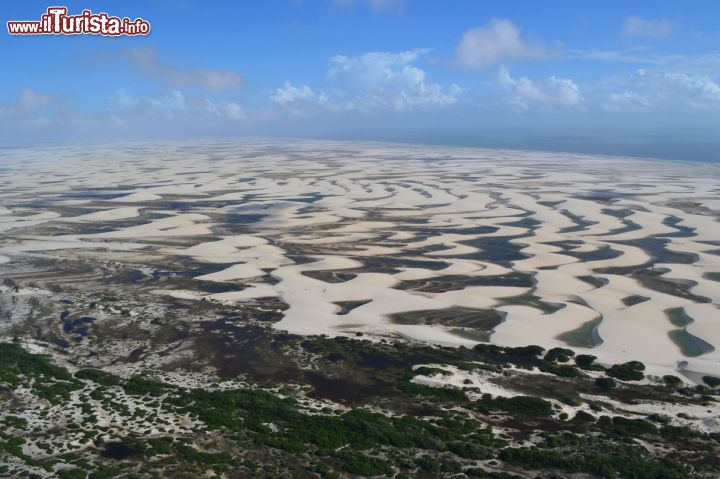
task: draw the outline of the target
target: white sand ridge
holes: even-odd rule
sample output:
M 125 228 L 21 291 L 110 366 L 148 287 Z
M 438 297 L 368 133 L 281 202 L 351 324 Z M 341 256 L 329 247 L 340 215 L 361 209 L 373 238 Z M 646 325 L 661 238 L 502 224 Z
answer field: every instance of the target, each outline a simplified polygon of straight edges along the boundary
M 8 240 L 0 248 L 0 263 L 26 254 L 60 250 L 111 251 L 145 249 L 159 256 L 185 256 L 202 263 L 230 265 L 220 271 L 196 275 L 199 280 L 238 284 L 238 290 L 216 294 L 164 291 L 175 296 L 237 302 L 267 297 L 279 298 L 290 306 L 276 327 L 303 334 L 352 334 L 358 330 L 373 337 L 396 336 L 446 344 L 474 344 L 455 324 L 427 324 L 428 311 L 444 311 L 452 317 L 454 309 L 497 310 L 505 320 L 486 331 L 492 342 L 508 345 L 568 346 L 598 356 L 603 363 L 641 359 L 652 373 L 667 372 L 685 360 L 689 371 L 720 374 L 720 329 L 717 324 L 720 288 L 719 166 L 677 162 L 460 148 L 337 143 L 248 141 L 196 143 L 188 154 L 174 144 L 144 145 L 141 154 L 129 149 L 101 148 L 79 161 L 71 148 L 50 150 L 55 161 L 47 161 L 48 149 L 24 150 L 26 165 L 2 172 L 0 230 Z M 418 324 L 395 324 L 391 315 L 417 311 Z M 678 310 L 691 322 L 677 325 Z M 339 314 L 348 301 L 355 307 Z

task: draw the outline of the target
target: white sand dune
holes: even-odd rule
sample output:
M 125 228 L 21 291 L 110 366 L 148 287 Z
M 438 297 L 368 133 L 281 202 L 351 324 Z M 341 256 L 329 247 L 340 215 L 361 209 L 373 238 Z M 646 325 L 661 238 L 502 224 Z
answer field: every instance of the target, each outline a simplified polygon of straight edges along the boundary
M 150 202 L 156 200 L 163 198 L 156 194 L 141 190 L 121 197 L 110 200 L 110 201 L 115 202 L 142 203 Z
M 98 222 L 122 220 L 132 218 L 139 216 L 139 208 L 135 207 L 122 207 L 99 211 L 75 217 L 67 217 L 63 218 L 64 221 L 79 222 Z
M 495 344 L 563 346 L 566 333 L 594 324 L 603 343 L 578 349 L 592 353 L 605 363 L 641 359 L 654 374 L 675 370 L 680 362 L 687 362 L 686 371 L 720 374 L 720 334 L 717 322 L 720 301 L 720 233 L 719 166 L 607 157 L 444 147 L 249 140 L 243 143 L 223 142 L 193 144 L 205 153 L 185 153 L 174 144 L 147 145 L 142 155 L 106 147 L 79 161 L 71 148 L 54 150 L 52 163 L 45 149 L 28 149 L 22 162 L 0 173 L 0 232 L 6 236 L 0 250 L 2 267 L 21 255 L 82 250 L 84 259 L 143 249 L 145 255 L 189 257 L 198 262 L 228 266 L 219 271 L 198 276 L 199 281 L 242 282 L 246 287 L 240 291 L 210 294 L 187 290 L 160 290 L 155 292 L 186 299 L 210 299 L 234 303 L 272 297 L 289 305 L 277 327 L 301 334 L 353 334 L 357 330 L 376 337 L 401 337 L 441 344 L 474 344 L 444 325 L 396 324 L 390 319 L 394 313 L 459 308 L 495 309 L 506 316 L 490 337 Z M 692 353 L 675 338 L 682 329 L 711 348 Z M 692 322 L 682 327 L 671 322 L 667 311 L 682 311 Z M 336 302 L 370 301 L 344 314 Z M 106 227 L 101 233 L 82 233 L 95 226 Z M 415 290 L 404 290 L 404 281 L 415 281 Z M 559 309 L 542 309 L 541 302 Z

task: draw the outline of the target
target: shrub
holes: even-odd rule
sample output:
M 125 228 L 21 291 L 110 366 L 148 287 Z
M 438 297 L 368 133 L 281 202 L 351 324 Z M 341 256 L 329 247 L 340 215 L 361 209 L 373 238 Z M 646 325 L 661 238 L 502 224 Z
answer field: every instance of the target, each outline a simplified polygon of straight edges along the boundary
M 564 348 L 556 347 L 551 349 L 545 354 L 544 359 L 545 361 L 554 362 L 568 362 L 575 354 L 572 350 Z
M 644 372 L 646 366 L 642 363 L 637 361 L 630 361 L 622 364 L 616 364 L 610 367 L 606 372 L 607 375 L 625 381 L 638 381 L 644 378 L 643 370 Z
M 585 369 L 589 368 L 597 358 L 597 357 L 593 355 L 582 354 L 575 356 L 574 360 L 578 367 Z
M 473 347 L 473 349 L 476 353 L 485 354 L 492 354 L 499 355 L 503 353 L 503 348 L 499 346 L 490 344 L 486 344 L 480 343 Z
M 607 390 L 611 389 L 616 387 L 616 383 L 613 379 L 609 378 L 607 378 L 601 377 L 603 378 L 598 378 L 595 380 L 595 384 L 602 389 Z
M 121 380 L 118 376 L 108 373 L 98 369 L 81 369 L 75 373 L 75 377 L 79 379 L 85 379 L 90 380 L 98 384 L 106 386 L 112 386 L 120 384 Z
M 576 414 L 571 421 L 574 423 L 578 423 L 582 424 L 591 423 L 595 422 L 596 418 L 591 414 L 581 410 L 576 413 Z
M 662 378 L 664 382 L 664 383 L 669 386 L 674 387 L 680 386 L 683 382 L 679 377 L 672 375 L 666 375 Z
M 539 369 L 544 372 L 550 373 L 560 377 L 577 377 L 581 374 L 574 366 L 566 365 L 559 365 L 552 363 L 546 363 L 541 365 Z
M 138 375 L 131 378 L 124 387 L 127 394 L 136 395 L 144 395 L 146 394 L 156 396 L 166 392 L 171 387 L 161 382 L 157 381 Z
M 535 345 L 529 345 L 531 346 L 517 347 L 511 347 L 505 349 L 505 353 L 509 355 L 523 356 L 532 357 L 536 357 L 542 355 L 545 349 L 539 346 Z
M 612 418 L 613 430 L 616 434 L 634 436 L 649 434 L 656 434 L 658 431 L 656 426 L 652 423 L 643 419 L 630 419 L 620 416 L 616 416 Z

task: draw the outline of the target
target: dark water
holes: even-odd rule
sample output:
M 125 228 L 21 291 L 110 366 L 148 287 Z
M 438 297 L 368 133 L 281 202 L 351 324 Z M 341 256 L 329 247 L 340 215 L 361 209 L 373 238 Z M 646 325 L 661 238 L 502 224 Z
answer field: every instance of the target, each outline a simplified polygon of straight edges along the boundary
M 464 289 L 467 287 L 482 286 L 519 287 L 530 288 L 534 285 L 532 275 L 514 272 L 506 275 L 486 276 L 469 276 L 453 275 L 441 276 L 425 279 L 399 281 L 393 288 L 396 289 L 438 293 Z
M 82 316 L 84 317 L 77 318 L 71 321 L 65 321 L 63 324 L 63 331 L 68 334 L 73 333 L 79 336 L 86 336 L 88 333 L 86 325 L 90 324 L 96 320 L 96 318 L 87 316 Z
M 691 237 L 695 236 L 695 228 L 691 228 L 679 225 L 678 223 L 682 221 L 682 219 L 674 216 L 670 216 L 663 220 L 663 225 L 671 227 L 676 229 L 677 231 L 673 233 L 659 234 L 654 236 L 667 237 Z
M 481 251 L 474 252 L 466 255 L 459 255 L 458 258 L 461 258 L 494 263 L 510 267 L 512 262 L 522 260 L 529 256 L 519 252 L 527 246 L 526 244 L 521 244 L 510 242 L 513 240 L 526 237 L 526 235 L 519 236 L 493 237 L 487 237 L 457 242 L 461 244 L 477 248 Z
M 107 443 L 104 449 L 101 454 L 103 457 L 117 460 L 121 460 L 130 458 L 139 454 L 139 452 L 121 442 L 115 443 Z
M 585 220 L 581 217 L 573 214 L 567 210 L 561 210 L 560 212 L 567 217 L 573 221 L 577 225 L 560 229 L 558 233 L 567 233 L 583 231 L 587 229 L 590 225 L 591 226 L 598 223 L 597 222 Z

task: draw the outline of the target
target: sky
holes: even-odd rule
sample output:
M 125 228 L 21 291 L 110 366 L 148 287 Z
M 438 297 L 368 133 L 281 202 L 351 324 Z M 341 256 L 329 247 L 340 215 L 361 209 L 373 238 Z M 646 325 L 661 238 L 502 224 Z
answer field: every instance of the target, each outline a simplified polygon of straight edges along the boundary
M 509 0 L 494 2 L 450 0 L 271 0 L 256 2 L 169 0 L 98 2 L 63 2 L 71 16 L 86 10 L 150 22 L 150 34 L 141 36 L 61 35 L 10 35 L 5 27 L 0 37 L 0 147 L 53 143 L 85 143 L 185 138 L 284 137 L 386 141 L 547 150 L 657 157 L 696 161 L 720 161 L 720 1 L 605 1 L 601 2 Z M 27 1 L 3 4 L 2 21 L 39 20 L 53 4 Z

